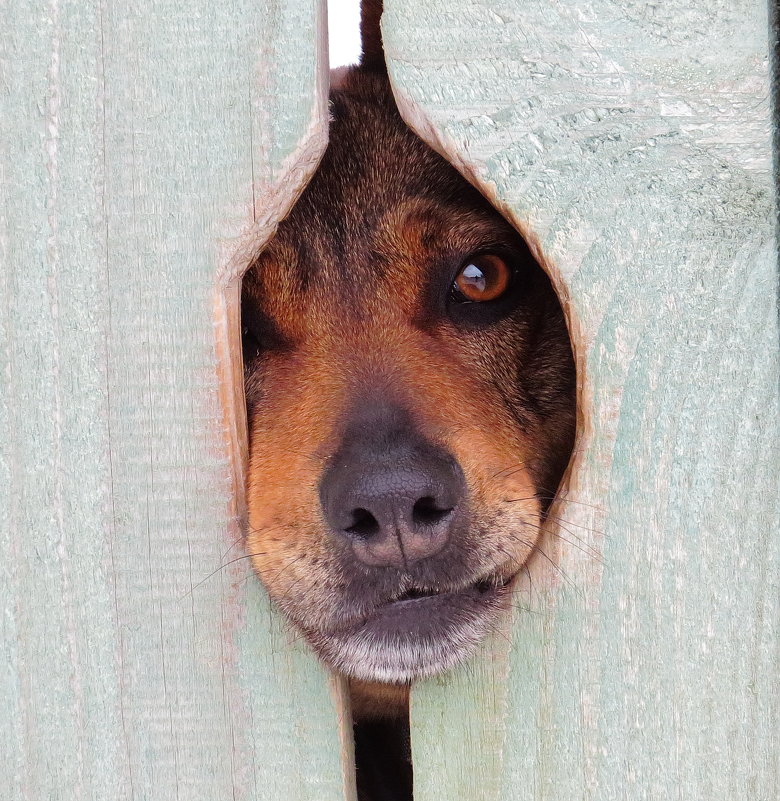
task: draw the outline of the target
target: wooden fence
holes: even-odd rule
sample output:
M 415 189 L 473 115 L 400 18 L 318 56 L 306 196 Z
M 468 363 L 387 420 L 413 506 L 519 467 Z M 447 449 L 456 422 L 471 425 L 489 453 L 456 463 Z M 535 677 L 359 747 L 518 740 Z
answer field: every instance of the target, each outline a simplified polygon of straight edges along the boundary
M 0 250 L 3 268 L 0 290 L 0 631 L 0 800 L 350 801 L 354 794 L 348 706 L 342 688 L 285 630 L 241 556 L 243 421 L 235 337 L 239 273 L 310 176 L 327 138 L 325 12 L 318 0 L 155 0 L 5 1 L 0 46 Z M 540 0 L 386 0 L 384 35 L 394 88 L 408 122 L 486 192 L 532 241 L 565 302 L 580 375 L 580 419 L 575 458 L 545 541 L 546 558 L 532 564 L 507 626 L 466 667 L 416 688 L 411 702 L 416 801 L 775 801 L 780 795 L 780 364 L 768 74 L 769 24 L 762 0 L 556 3 Z

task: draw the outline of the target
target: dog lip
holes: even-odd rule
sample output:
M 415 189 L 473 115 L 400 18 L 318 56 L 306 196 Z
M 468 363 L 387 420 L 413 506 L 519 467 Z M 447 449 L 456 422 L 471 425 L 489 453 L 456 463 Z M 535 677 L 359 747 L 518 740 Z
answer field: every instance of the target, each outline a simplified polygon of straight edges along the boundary
M 494 628 L 495 618 L 505 606 L 510 581 L 497 573 L 455 590 L 434 592 L 429 589 L 414 588 L 375 606 L 357 621 L 336 631 L 329 632 L 308 630 L 307 637 L 321 657 L 338 671 L 356 678 L 384 682 L 406 682 L 432 675 L 460 663 L 475 650 L 480 640 Z
M 443 594 L 441 591 L 433 589 L 425 589 L 411 588 L 399 596 L 379 606 L 386 606 L 392 604 L 403 604 L 416 602 Z
M 421 606 L 433 598 L 441 598 L 454 597 L 466 591 L 474 590 L 483 595 L 489 594 L 491 591 L 503 589 L 511 579 L 503 579 L 499 581 L 493 574 L 474 582 L 459 590 L 444 590 L 422 587 L 412 587 L 403 593 L 377 606 L 376 610 L 381 610 L 390 606 L 394 607 L 399 606 Z M 369 614 L 369 618 L 375 616 Z
M 491 574 L 464 586 L 454 589 L 439 589 L 420 587 L 413 587 L 387 601 L 378 604 L 350 629 L 384 639 L 426 637 L 435 640 L 446 633 L 467 626 L 475 619 L 496 608 L 505 595 L 505 590 L 512 579 Z

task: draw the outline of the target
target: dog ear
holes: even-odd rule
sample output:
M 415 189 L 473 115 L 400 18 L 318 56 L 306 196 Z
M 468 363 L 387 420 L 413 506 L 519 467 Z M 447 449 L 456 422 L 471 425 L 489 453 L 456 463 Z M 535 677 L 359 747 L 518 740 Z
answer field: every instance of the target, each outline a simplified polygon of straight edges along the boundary
M 383 0 L 362 0 L 361 7 L 361 22 L 360 26 L 362 46 L 362 54 L 360 62 L 360 66 L 365 69 L 377 72 L 385 72 L 386 68 L 381 36 L 380 23 L 383 7 Z

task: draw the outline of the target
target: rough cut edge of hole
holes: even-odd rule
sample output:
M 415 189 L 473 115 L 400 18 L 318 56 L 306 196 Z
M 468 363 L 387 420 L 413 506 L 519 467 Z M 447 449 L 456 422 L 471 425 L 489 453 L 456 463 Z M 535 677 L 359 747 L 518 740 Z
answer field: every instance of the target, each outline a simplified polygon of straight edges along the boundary
M 328 139 L 328 67 L 325 0 L 319 0 L 317 22 L 318 32 L 312 112 L 308 127 L 295 148 L 284 161 L 275 184 L 268 186 L 251 186 L 252 203 L 246 210 L 246 218 L 251 220 L 240 234 L 224 243 L 216 278 L 214 297 L 214 321 L 217 364 L 227 454 L 230 461 L 234 488 L 233 497 L 235 508 L 230 511 L 240 520 L 245 514 L 244 484 L 248 460 L 247 424 L 243 382 L 240 315 L 241 281 L 252 260 L 275 234 L 278 224 L 289 212 L 312 177 L 326 148 Z
M 284 161 L 276 181 L 271 185 L 251 185 L 244 218 L 250 221 L 238 235 L 226 237 L 221 243 L 214 289 L 213 312 L 216 363 L 225 451 L 231 488 L 228 512 L 229 528 L 226 534 L 231 543 L 243 538 L 246 520 L 245 484 L 248 465 L 248 426 L 244 388 L 241 337 L 241 292 L 242 280 L 253 259 L 273 236 L 280 221 L 286 217 L 315 173 L 328 142 L 328 122 L 329 69 L 326 0 L 318 0 L 316 7 L 315 79 L 312 88 L 312 114 L 307 128 L 295 148 Z M 329 685 L 338 715 L 345 801 L 356 799 L 351 710 L 346 682 L 331 673 Z
M 500 214 L 511 223 L 525 240 L 536 260 L 551 280 L 564 313 L 575 363 L 576 381 L 575 439 L 571 457 L 562 478 L 537 545 L 548 548 L 556 564 L 561 554 L 560 538 L 553 535 L 561 527 L 556 518 L 566 517 L 565 510 L 570 499 L 578 495 L 578 478 L 585 460 L 587 445 L 592 439 L 592 391 L 586 376 L 586 354 L 580 343 L 585 342 L 581 325 L 575 313 L 568 287 L 555 263 L 546 256 L 536 235 L 496 193 L 496 187 L 479 175 L 476 166 L 463 157 L 454 144 L 443 138 L 435 125 L 415 101 L 395 81 L 392 69 L 388 69 L 391 86 L 401 116 L 412 131 L 449 162 L 476 188 L 483 194 Z M 536 548 L 527 564 L 541 577 L 550 573 L 547 568 L 538 569 L 543 560 L 538 559 Z M 521 587 L 525 582 L 520 575 L 517 584 Z

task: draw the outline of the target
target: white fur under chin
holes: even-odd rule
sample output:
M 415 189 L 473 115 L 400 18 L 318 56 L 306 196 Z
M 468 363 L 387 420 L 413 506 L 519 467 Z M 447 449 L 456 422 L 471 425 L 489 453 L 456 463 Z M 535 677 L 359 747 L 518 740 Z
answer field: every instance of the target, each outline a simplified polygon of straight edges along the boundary
M 328 635 L 318 635 L 312 638 L 312 644 L 321 657 L 337 671 L 350 677 L 368 681 L 386 683 L 403 683 L 422 679 L 456 666 L 470 656 L 491 628 L 491 615 L 487 611 L 483 616 L 433 639 L 420 640 L 395 638 L 391 641 L 379 639 L 369 633 L 358 631 L 350 634 Z

